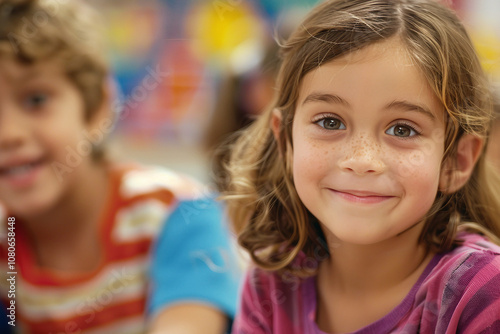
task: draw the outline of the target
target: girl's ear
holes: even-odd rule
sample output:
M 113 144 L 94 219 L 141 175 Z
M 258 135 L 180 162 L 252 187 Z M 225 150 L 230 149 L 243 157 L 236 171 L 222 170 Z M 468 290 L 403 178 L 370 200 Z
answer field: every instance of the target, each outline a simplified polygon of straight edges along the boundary
M 275 108 L 272 112 L 270 124 L 275 139 L 279 144 L 280 140 L 280 131 L 281 127 L 282 115 L 281 111 L 279 109 Z
M 449 194 L 457 191 L 464 186 L 469 179 L 474 169 L 476 163 L 482 151 L 483 145 L 483 139 L 477 136 L 470 134 L 464 134 L 459 141 L 456 154 L 454 157 L 450 157 L 445 161 L 441 172 L 439 184 L 439 190 Z

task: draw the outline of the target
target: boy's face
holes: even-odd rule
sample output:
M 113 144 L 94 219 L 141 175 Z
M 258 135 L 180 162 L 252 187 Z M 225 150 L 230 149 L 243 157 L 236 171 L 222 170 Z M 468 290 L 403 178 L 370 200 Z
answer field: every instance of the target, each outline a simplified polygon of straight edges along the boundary
M 438 189 L 444 146 L 445 115 L 442 107 L 416 65 L 409 59 L 405 50 L 397 41 L 387 41 L 377 45 L 370 46 L 356 53 L 325 64 L 310 72 L 303 78 L 293 124 L 293 175 L 297 192 L 305 206 L 318 218 L 327 234 L 331 233 L 343 242 L 354 244 L 374 244 L 390 240 L 420 222 L 433 203 Z
M 88 126 L 84 120 L 84 103 L 81 94 L 66 76 L 56 62 L 43 62 L 32 65 L 22 65 L 11 59 L 0 59 L 0 203 L 6 206 L 7 210 L 22 217 L 30 217 L 47 213 L 66 196 L 74 181 L 90 161 L 90 144 L 85 136 Z

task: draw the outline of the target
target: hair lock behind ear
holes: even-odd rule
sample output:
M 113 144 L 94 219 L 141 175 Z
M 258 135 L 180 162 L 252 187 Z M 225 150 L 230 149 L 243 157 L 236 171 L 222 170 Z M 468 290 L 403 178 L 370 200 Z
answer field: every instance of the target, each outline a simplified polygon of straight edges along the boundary
M 441 236 L 442 242 L 442 247 L 445 249 L 451 249 L 452 246 L 455 240 L 456 233 L 461 220 L 461 216 L 457 209 L 452 207 L 451 212 L 449 218 L 448 225 L 447 223 L 446 228 L 443 232 Z

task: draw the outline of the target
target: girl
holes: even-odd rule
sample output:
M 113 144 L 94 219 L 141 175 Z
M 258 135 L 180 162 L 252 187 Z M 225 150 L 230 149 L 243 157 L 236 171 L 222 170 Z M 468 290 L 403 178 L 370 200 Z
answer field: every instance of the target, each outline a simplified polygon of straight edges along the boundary
M 221 183 L 242 246 L 247 250 L 258 267 L 250 270 L 244 285 L 239 315 L 232 333 L 500 333 L 500 247 L 494 244 L 500 235 L 500 181 L 485 162 L 484 156 L 492 113 L 491 96 L 472 44 L 463 26 L 451 10 L 431 0 L 329 0 L 316 7 L 283 46 L 283 60 L 277 84 L 277 97 L 272 108 L 237 139 L 226 165 L 229 177 Z

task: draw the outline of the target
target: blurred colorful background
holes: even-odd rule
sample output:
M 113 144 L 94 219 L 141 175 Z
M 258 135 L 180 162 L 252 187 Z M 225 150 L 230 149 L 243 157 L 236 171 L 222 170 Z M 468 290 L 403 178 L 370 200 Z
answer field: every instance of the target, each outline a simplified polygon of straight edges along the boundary
M 116 111 L 120 112 L 116 128 L 110 140 L 115 155 L 151 164 L 160 164 L 191 175 L 203 181 L 209 181 L 210 149 L 233 127 L 243 125 L 264 107 L 272 94 L 272 80 L 275 74 L 276 55 L 275 36 L 284 36 L 318 0 L 111 0 L 105 1 L 89 0 L 105 14 L 110 43 L 109 48 L 118 89 L 115 104 Z M 481 56 L 484 67 L 498 86 L 500 79 L 500 0 L 455 0 L 447 2 L 456 9 L 465 22 Z M 236 110 L 244 116 L 231 115 Z M 230 126 L 223 123 L 232 122 Z

